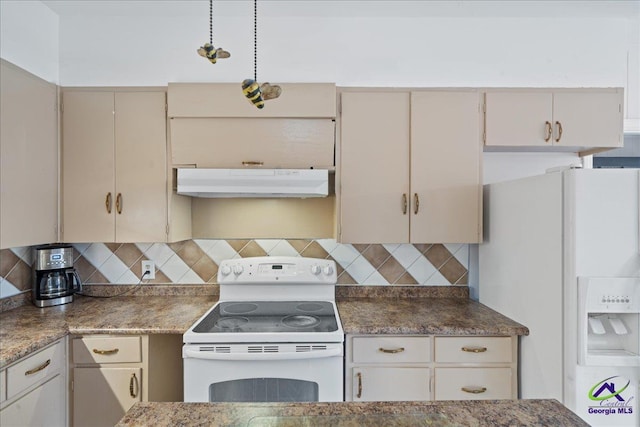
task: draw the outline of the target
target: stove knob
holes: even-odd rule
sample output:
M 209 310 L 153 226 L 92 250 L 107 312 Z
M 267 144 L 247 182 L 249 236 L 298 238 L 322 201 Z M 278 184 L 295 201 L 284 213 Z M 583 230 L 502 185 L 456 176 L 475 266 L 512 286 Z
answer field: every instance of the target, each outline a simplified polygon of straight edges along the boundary
M 311 273 L 314 275 L 319 275 L 321 271 L 321 268 L 317 265 L 313 265 L 311 268 Z
M 231 268 L 227 265 L 223 265 L 221 268 L 221 274 L 224 276 L 226 276 L 230 274 L 231 272 Z
M 324 267 L 323 271 L 325 275 L 330 275 L 332 274 L 334 270 L 333 270 L 332 266 L 329 265 Z
M 240 275 L 243 271 L 243 266 L 238 264 L 233 266 L 233 273 L 236 275 Z

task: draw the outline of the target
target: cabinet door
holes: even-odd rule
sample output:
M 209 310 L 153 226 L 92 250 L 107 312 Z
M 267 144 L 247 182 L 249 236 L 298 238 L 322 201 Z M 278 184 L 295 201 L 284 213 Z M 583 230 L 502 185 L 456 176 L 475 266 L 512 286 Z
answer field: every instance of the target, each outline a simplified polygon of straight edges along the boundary
M 66 386 L 62 375 L 58 375 L 30 392 L 0 411 L 0 423 L 3 427 L 16 426 L 43 426 L 62 427 L 66 425 L 66 402 L 65 398 L 66 390 Z
M 113 211 L 115 210 L 114 177 L 115 154 L 114 149 L 114 94 L 110 92 L 98 92 L 71 91 L 63 93 L 62 137 L 62 180 L 63 240 L 70 242 L 113 242 L 115 235 L 115 224 Z
M 585 90 L 565 92 L 555 92 L 553 96 L 554 145 L 561 146 L 606 147 L 623 147 L 623 113 L 622 109 L 623 95 L 621 90 L 612 89 L 599 91 Z M 563 131 L 560 135 L 560 126 Z
M 122 418 L 128 409 L 141 399 L 141 368 L 74 368 L 73 397 L 73 425 L 78 426 L 113 426 Z
M 115 238 L 117 242 L 159 242 L 166 241 L 167 214 L 167 185 L 165 92 L 120 92 L 115 94 L 115 193 L 116 229 Z
M 376 92 L 344 92 L 341 96 L 342 113 L 341 120 L 340 199 L 340 241 L 348 243 L 408 243 L 409 217 L 409 105 L 409 93 Z
M 55 85 L 44 81 L 2 60 L 0 74 L 0 187 L 0 248 L 26 246 L 57 241 L 58 211 L 58 193 L 57 90 Z
M 516 92 L 490 92 L 485 93 L 486 99 L 485 128 L 486 137 L 485 146 L 551 146 L 553 141 L 549 131 L 552 121 L 552 110 L 553 96 L 551 92 Z
M 234 168 L 241 168 L 252 162 L 267 168 L 326 168 L 334 166 L 335 124 L 333 119 L 287 118 L 172 118 L 170 122 L 171 132 L 172 161 L 174 165 L 187 164 L 195 164 L 199 167 Z
M 480 99 L 477 91 L 430 91 L 411 93 L 411 198 L 410 243 L 472 243 L 481 241 L 481 143 L 480 130 L 481 126 Z
M 380 367 L 359 367 L 353 369 L 352 384 L 352 393 L 351 400 L 356 401 L 425 401 L 430 400 L 429 381 L 429 368 Z

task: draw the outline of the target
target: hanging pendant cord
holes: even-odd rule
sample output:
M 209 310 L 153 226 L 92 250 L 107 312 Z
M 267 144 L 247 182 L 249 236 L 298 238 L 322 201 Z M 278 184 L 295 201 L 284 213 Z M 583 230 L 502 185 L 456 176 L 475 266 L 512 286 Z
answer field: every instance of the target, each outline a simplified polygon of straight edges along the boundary
M 257 77 L 257 0 L 254 0 L 254 81 L 258 82 Z
M 212 22 L 213 18 L 212 19 L 213 13 L 213 0 L 211 0 L 209 1 L 210 5 L 210 43 L 212 47 L 213 45 L 213 38 L 212 33 L 213 35 L 213 26 Z

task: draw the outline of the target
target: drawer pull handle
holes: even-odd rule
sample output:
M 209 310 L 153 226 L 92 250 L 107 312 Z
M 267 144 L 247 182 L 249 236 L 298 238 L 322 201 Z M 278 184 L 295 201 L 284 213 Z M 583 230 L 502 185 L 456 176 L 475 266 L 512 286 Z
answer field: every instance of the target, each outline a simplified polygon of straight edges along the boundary
M 418 214 L 419 210 L 419 198 L 418 193 L 414 193 L 414 214 Z
M 408 202 L 407 195 L 405 192 L 402 196 L 402 209 L 403 215 L 406 215 L 408 207 Z
M 545 142 L 549 142 L 552 136 L 552 124 L 548 121 L 546 121 L 545 124 L 546 133 L 546 137 L 544 139 Z
M 118 193 L 116 199 L 116 209 L 118 214 L 122 214 L 123 205 L 123 201 L 122 194 L 120 193 Z
M 405 351 L 405 348 L 401 348 L 403 347 L 395 349 L 391 349 L 379 348 L 379 350 L 380 352 L 393 354 L 400 353 Z
M 558 121 L 555 122 L 555 123 L 557 127 L 558 131 L 558 135 L 556 139 L 554 140 L 557 142 L 559 142 L 561 139 L 563 131 L 562 124 Z
M 476 394 L 478 394 L 483 393 L 487 391 L 487 388 L 485 387 L 474 388 L 468 387 L 462 387 L 461 390 L 467 393 Z
M 243 161 L 242 164 L 244 166 L 263 166 L 264 164 L 264 162 L 260 161 Z
M 110 355 L 115 354 L 119 352 L 119 350 L 118 348 L 114 348 L 116 349 L 106 350 L 93 349 L 93 351 L 95 354 L 104 355 Z
M 25 372 L 25 376 L 33 375 L 34 374 L 45 369 L 46 367 L 50 365 L 51 361 L 51 359 L 47 359 L 46 362 L 45 362 L 40 366 L 31 370 L 29 370 Z
M 111 214 L 112 208 L 112 196 L 110 191 L 106 196 L 105 203 L 105 207 L 108 214 Z
M 487 351 L 487 348 L 485 347 L 462 347 L 462 349 L 461 350 L 465 352 L 478 353 L 482 353 Z
M 359 371 L 356 375 L 358 379 L 358 391 L 356 396 L 357 398 L 361 398 L 362 394 L 362 375 Z
M 129 387 L 130 395 L 132 398 L 136 398 L 138 394 L 139 389 L 138 380 L 135 374 L 136 373 L 133 373 L 131 378 Z

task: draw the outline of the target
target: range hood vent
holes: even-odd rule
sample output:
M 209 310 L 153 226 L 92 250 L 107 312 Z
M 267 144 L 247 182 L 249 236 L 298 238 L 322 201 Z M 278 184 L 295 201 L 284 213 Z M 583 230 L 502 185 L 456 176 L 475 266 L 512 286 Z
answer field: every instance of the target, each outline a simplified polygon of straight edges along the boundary
M 324 197 L 328 196 L 328 170 L 313 169 L 218 169 L 196 168 L 183 168 L 177 170 L 177 193 L 193 197 L 216 198 L 276 198 L 289 197 L 293 198 Z

